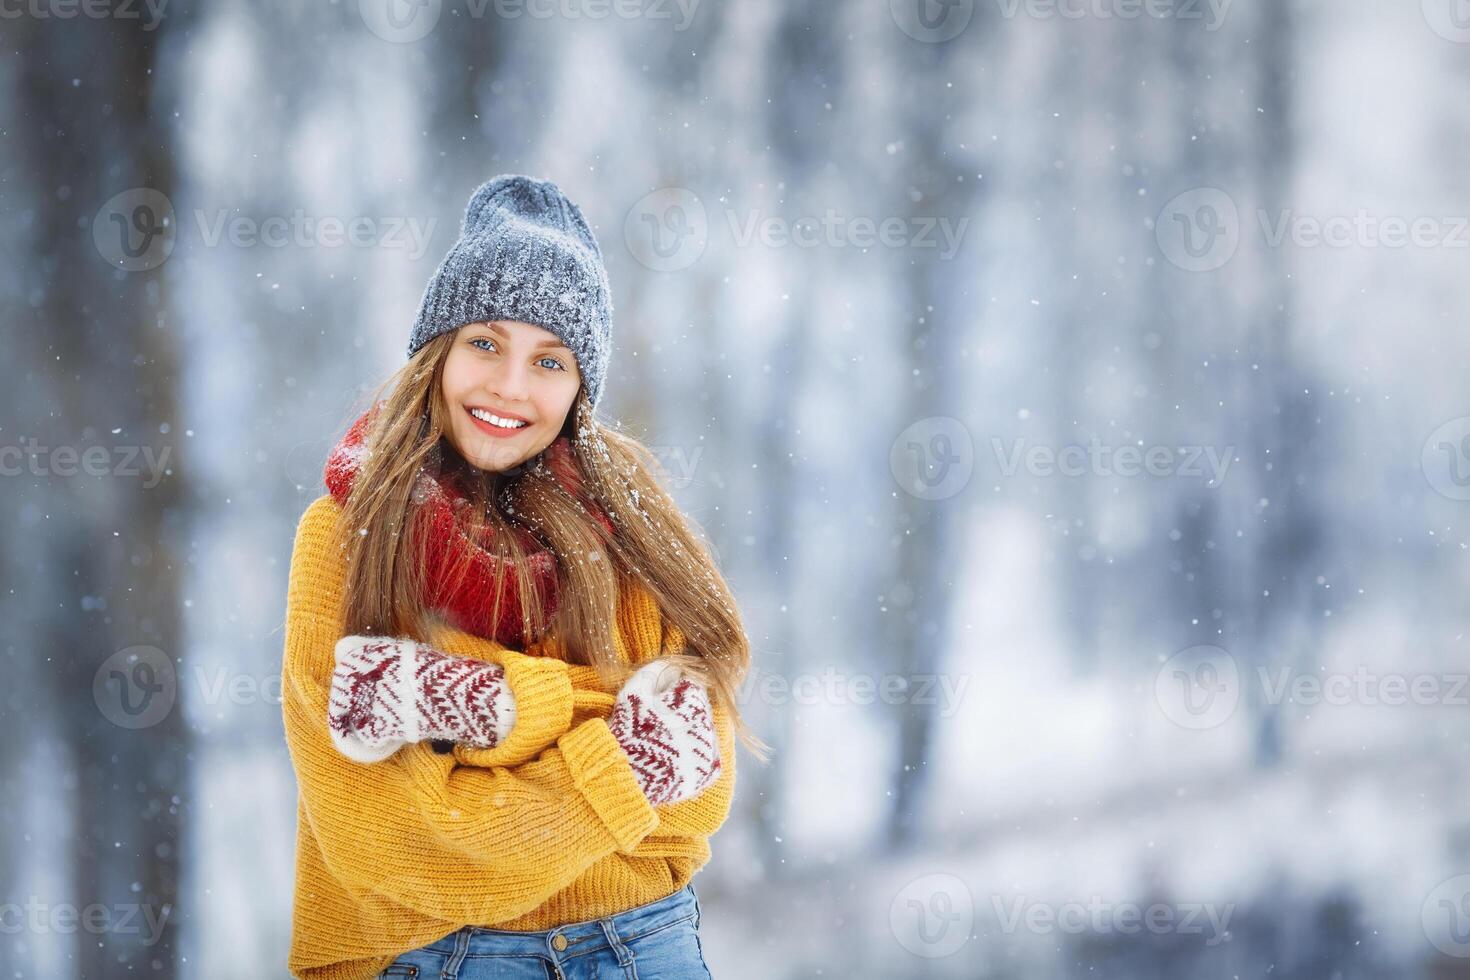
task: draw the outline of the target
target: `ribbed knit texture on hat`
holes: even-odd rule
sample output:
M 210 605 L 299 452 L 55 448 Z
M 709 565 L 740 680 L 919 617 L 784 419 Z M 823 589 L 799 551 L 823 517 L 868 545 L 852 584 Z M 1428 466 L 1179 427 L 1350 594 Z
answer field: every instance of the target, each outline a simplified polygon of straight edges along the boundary
M 592 405 L 601 397 L 610 356 L 612 308 L 610 287 L 600 247 L 581 212 L 552 181 L 504 173 L 485 182 L 470 196 L 459 235 L 426 287 L 407 349 L 410 357 L 431 338 L 475 321 L 514 320 L 535 324 L 553 332 L 574 353 Z

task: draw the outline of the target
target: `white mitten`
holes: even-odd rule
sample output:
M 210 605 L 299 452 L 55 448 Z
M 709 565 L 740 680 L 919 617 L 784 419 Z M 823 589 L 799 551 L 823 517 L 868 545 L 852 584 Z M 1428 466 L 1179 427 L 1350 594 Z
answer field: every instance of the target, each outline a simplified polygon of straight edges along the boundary
M 443 739 L 489 749 L 503 742 L 515 722 L 515 700 L 500 665 L 446 654 L 413 640 L 368 636 L 347 636 L 337 642 L 334 653 L 336 662 L 327 718 L 333 742 L 341 753 L 359 762 L 372 763 L 388 757 L 404 745 L 426 739 Z
M 649 803 L 656 805 L 681 801 L 697 795 L 718 777 L 720 769 L 719 749 L 709 697 L 703 685 L 682 675 L 676 665 L 657 659 L 639 668 L 621 687 L 607 723 L 627 756 Z

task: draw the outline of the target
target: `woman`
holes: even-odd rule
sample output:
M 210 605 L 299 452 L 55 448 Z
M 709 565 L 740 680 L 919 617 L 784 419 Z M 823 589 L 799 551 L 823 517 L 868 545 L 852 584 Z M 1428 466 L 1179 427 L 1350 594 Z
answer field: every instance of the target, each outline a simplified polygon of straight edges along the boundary
M 378 976 L 509 977 L 708 977 L 698 941 L 699 906 L 689 880 L 710 859 L 708 840 L 728 815 L 733 792 L 737 732 L 760 759 L 766 747 L 748 733 L 734 702 L 750 653 L 732 595 L 705 548 L 655 478 L 648 450 L 593 418 L 608 361 L 611 305 L 600 248 L 578 209 L 552 182 L 503 174 L 475 190 L 457 240 L 427 287 L 404 364 L 351 427 L 326 463 L 327 494 L 310 504 L 297 529 L 290 574 L 283 674 L 285 732 L 299 785 L 296 891 L 289 968 L 302 979 L 349 980 Z

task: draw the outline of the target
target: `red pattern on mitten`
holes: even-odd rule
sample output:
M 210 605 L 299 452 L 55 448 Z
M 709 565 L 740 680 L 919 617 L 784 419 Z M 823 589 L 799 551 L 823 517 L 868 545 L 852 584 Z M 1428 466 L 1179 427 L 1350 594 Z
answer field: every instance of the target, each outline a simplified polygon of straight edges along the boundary
M 657 659 L 636 671 L 622 686 L 607 724 L 627 756 L 648 801 L 654 805 L 677 802 L 693 797 L 715 781 L 720 771 L 719 747 L 708 694 L 702 684 L 682 676 L 676 667 Z
M 446 654 L 412 640 L 352 635 L 339 640 L 335 650 L 336 662 L 327 719 L 334 743 L 343 754 L 360 762 L 376 762 L 391 755 L 405 744 L 427 739 L 442 739 L 488 749 L 502 743 L 515 723 L 515 702 L 500 665 Z

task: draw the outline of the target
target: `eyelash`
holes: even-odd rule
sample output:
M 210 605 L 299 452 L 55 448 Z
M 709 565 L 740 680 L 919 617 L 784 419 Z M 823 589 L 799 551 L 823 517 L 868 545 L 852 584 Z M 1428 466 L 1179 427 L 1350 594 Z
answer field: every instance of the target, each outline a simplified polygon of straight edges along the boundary
M 554 370 L 565 371 L 566 369 L 561 361 L 550 355 L 546 355 L 538 359 L 537 364 L 541 361 L 550 360 L 558 366 Z M 496 342 L 489 337 L 477 337 L 468 341 L 473 345 L 483 342 L 493 344 Z M 485 348 L 476 348 L 482 350 Z

